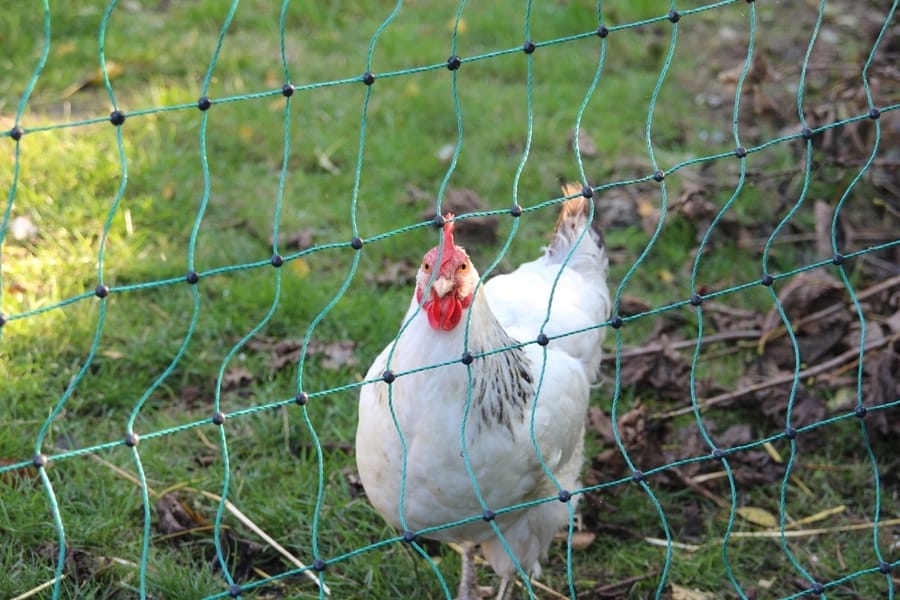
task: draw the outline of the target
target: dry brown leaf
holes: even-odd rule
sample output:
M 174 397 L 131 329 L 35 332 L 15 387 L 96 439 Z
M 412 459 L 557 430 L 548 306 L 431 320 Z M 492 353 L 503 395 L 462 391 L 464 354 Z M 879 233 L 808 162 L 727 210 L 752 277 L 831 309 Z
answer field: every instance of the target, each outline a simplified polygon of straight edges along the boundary
M 598 149 L 596 144 L 590 135 L 586 131 L 584 128 L 580 128 L 578 134 L 578 145 L 581 156 L 587 158 L 595 157 L 598 153 Z M 575 133 L 573 129 L 570 133 L 567 139 L 568 149 L 570 151 L 573 147 L 575 140 Z
M 229 391 L 245 387 L 254 381 L 254 375 L 246 368 L 239 366 L 235 366 L 226 370 L 222 378 L 222 391 Z
M 157 529 L 164 535 L 171 535 L 207 526 L 208 521 L 183 502 L 177 492 L 171 492 L 160 497 L 156 503 L 156 508 L 158 520 Z
M 409 284 L 414 280 L 418 265 L 407 259 L 403 259 L 396 261 L 384 258 L 382 262 L 382 267 L 376 271 L 366 273 L 365 279 L 369 283 L 381 286 L 391 286 Z
M 268 365 L 272 371 L 277 371 L 290 366 L 296 365 L 299 361 L 303 347 L 303 339 L 280 338 L 264 336 L 257 336 L 247 341 L 246 348 L 253 351 L 268 353 L 271 357 Z M 357 344 L 351 340 L 339 340 L 335 341 L 312 339 L 308 344 L 306 350 L 308 356 L 314 356 L 319 359 L 322 367 L 331 370 L 354 366 L 357 361 L 354 351 Z
M 29 466 L 17 468 L 0 474 L 0 481 L 10 484 L 19 480 L 34 480 L 38 475 L 38 470 L 29 465 Z M 19 460 L 0 458 L 0 466 L 8 466 L 20 462 Z
M 496 243 L 498 235 L 499 220 L 495 215 L 467 218 L 456 223 L 456 234 L 463 244 L 478 245 L 487 245 Z M 441 203 L 441 211 L 443 215 L 449 212 L 459 215 L 475 212 L 486 211 L 488 207 L 474 190 L 463 188 L 447 188 Z M 430 220 L 435 218 L 436 214 L 434 206 L 431 206 L 420 214 L 421 220 Z

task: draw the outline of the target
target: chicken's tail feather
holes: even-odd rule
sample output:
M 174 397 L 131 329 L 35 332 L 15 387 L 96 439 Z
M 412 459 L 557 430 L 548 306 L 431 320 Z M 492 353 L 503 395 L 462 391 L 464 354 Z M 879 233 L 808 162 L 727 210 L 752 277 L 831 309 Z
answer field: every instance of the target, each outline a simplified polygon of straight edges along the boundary
M 562 190 L 565 196 L 579 195 L 564 202 L 555 226 L 547 252 L 549 258 L 561 262 L 571 253 L 570 261 L 574 261 L 573 268 L 580 270 L 577 264 L 585 260 L 595 269 L 606 262 L 603 233 L 599 225 L 596 208 L 592 216 L 592 200 L 584 196 L 580 185 L 571 183 L 562 183 Z M 591 220 L 587 234 L 581 237 L 588 224 L 590 218 Z

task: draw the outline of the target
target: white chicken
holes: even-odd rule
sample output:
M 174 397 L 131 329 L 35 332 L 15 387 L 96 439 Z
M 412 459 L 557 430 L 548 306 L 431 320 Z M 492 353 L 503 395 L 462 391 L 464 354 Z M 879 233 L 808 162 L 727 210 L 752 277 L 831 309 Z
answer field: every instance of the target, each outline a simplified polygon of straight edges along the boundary
M 501 579 L 497 597 L 502 599 L 519 569 L 536 578 L 553 536 L 568 522 L 569 510 L 564 503 L 578 500 L 567 491 L 577 489 L 583 460 L 584 426 L 591 384 L 598 378 L 604 327 L 595 327 L 609 319 L 611 305 L 607 283 L 608 262 L 601 233 L 590 224 L 591 200 L 582 196 L 565 201 L 549 246 L 541 257 L 479 286 L 479 276 L 465 251 L 454 243 L 453 214 L 445 218 L 442 243 L 426 253 L 416 278 L 416 289 L 398 337 L 381 352 L 368 371 L 366 380 L 379 380 L 361 387 L 356 452 L 359 474 L 369 500 L 388 522 L 404 531 L 411 540 L 413 535 L 461 544 L 465 550 L 458 598 L 465 600 L 480 597 L 473 562 L 476 545 Z M 521 503 L 556 496 L 560 499 L 510 511 L 493 512 Z M 481 516 L 456 526 L 439 528 L 451 522 Z M 492 524 L 498 528 L 512 553 L 506 551 Z

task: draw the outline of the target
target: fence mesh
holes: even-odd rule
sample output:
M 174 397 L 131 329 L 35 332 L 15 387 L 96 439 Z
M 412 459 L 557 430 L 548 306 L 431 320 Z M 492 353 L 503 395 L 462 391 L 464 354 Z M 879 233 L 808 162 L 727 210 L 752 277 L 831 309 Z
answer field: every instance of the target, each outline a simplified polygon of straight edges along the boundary
M 459 54 L 457 44 L 467 11 L 486 10 L 460 2 L 448 36 L 449 60 L 378 73 L 374 57 L 381 38 L 405 7 L 399 0 L 370 38 L 365 63 L 358 74 L 301 84 L 292 83 L 293 69 L 285 49 L 291 39 L 287 0 L 282 4 L 280 27 L 282 85 L 229 96 L 209 97 L 220 51 L 228 42 L 239 1 L 234 0 L 228 7 L 195 102 L 154 105 L 126 112 L 119 107 L 104 44 L 115 14 L 127 9 L 114 0 L 105 8 L 98 36 L 100 81 L 112 108 L 110 115 L 29 123 L 30 98 L 42 76 L 58 26 L 48 0 L 31 8 L 43 12 L 43 43 L 32 74 L 23 87 L 12 126 L 0 135 L 12 150 L 11 177 L 0 233 L 0 248 L 8 246 L 14 205 L 21 192 L 20 174 L 30 139 L 101 124 L 113 127 L 120 169 L 96 254 L 96 288 L 19 312 L 0 311 L 0 335 L 15 337 L 17 326 L 40 315 L 83 303 L 98 303 L 96 331 L 78 369 L 34 433 L 33 457 L 20 457 L 0 467 L 0 477 L 33 468 L 41 485 L 4 488 L 4 494 L 33 494 L 42 497 L 52 519 L 55 575 L 46 586 L 55 598 L 62 595 L 71 537 L 64 505 L 56 499 L 60 483 L 47 468 L 53 464 L 62 471 L 73 459 L 126 447 L 140 492 L 141 554 L 135 558 L 139 597 L 156 597 L 148 582 L 148 558 L 154 543 L 154 505 L 141 457 L 148 447 L 164 453 L 167 438 L 189 430 L 213 431 L 221 454 L 222 476 L 212 530 L 223 590 L 210 598 L 235 597 L 304 574 L 319 579 L 318 596 L 326 597 L 329 573 L 356 557 L 410 541 L 401 534 L 326 557 L 319 549 L 326 474 L 318 431 L 324 426 L 309 413 L 309 404 L 357 389 L 369 382 L 354 380 L 320 390 L 309 384 L 308 355 L 320 324 L 348 292 L 367 249 L 396 237 L 433 227 L 428 219 L 377 232 L 362 232 L 356 219 L 365 204 L 359 188 L 367 170 L 366 154 L 370 109 L 383 79 L 411 79 L 438 72 L 448 80 L 458 134 L 433 207 L 439 215 L 464 142 L 464 124 L 480 127 L 478 115 L 463 115 L 460 93 L 466 69 L 476 63 L 524 53 L 528 68 L 522 81 L 528 113 L 524 148 L 511 183 L 513 206 L 459 213 L 459 221 L 519 215 L 489 272 L 497 266 L 517 236 L 520 221 L 548 215 L 565 197 L 519 205 L 519 182 L 529 158 L 535 125 L 534 58 L 544 47 L 562 45 L 571 53 L 599 43 L 596 71 L 572 122 L 574 163 L 581 183 L 592 180 L 583 162 L 582 121 L 596 95 L 602 94 L 607 65 L 607 40 L 629 29 L 633 35 L 665 23 L 669 30 L 643 128 L 649 170 L 641 176 L 604 181 L 592 187 L 602 213 L 604 192 L 654 185 L 659 217 L 642 249 L 614 286 L 613 318 L 593 328 L 606 328 L 614 350 L 607 370 L 611 385 L 610 424 L 615 446 L 631 475 L 595 483 L 570 493 L 579 495 L 639 485 L 656 512 L 664 544 L 656 576 L 655 597 L 670 593 L 670 567 L 680 547 L 673 535 L 669 513 L 655 490 L 654 477 L 691 465 L 719 463 L 728 482 L 727 523 L 721 534 L 721 570 L 732 586 L 727 594 L 748 599 L 754 584 L 736 576 L 729 550 L 742 502 L 731 462 L 736 455 L 786 442 L 788 453 L 780 481 L 775 541 L 802 583 L 793 594 L 777 584 L 772 591 L 780 598 L 823 595 L 861 578 L 879 578 L 885 597 L 894 598 L 896 551 L 886 546 L 885 523 L 883 473 L 893 458 L 878 455 L 871 442 L 866 418 L 880 413 L 896 422 L 900 398 L 895 396 L 873 401 L 864 380 L 870 352 L 894 342 L 867 337 L 867 315 L 848 264 L 900 246 L 899 237 L 851 249 L 843 243 L 838 220 L 879 157 L 894 161 L 882 142 L 882 126 L 900 107 L 897 97 L 875 97 L 870 86 L 870 68 L 886 42 L 895 43 L 897 1 L 879 4 L 880 26 L 856 79 L 867 108 L 862 112 L 811 122 L 804 99 L 809 65 L 827 13 L 844 7 L 822 0 L 818 3 L 796 83 L 796 121 L 781 134 L 751 146 L 742 141 L 741 103 L 746 101 L 745 86 L 754 68 L 759 27 L 757 2 L 726 0 L 680 9 L 674 1 L 655 18 L 616 24 L 604 19 L 607 3 L 597 3 L 597 21 L 560 38 L 531 41 L 532 1 L 524 4 L 523 44 L 468 56 Z M 140 416 L 150 400 L 190 358 L 190 348 L 202 314 L 201 289 L 205 282 L 244 271 L 269 269 L 329 252 L 353 254 L 346 276 L 319 314 L 307 323 L 297 363 L 296 394 L 273 401 L 228 409 L 222 401 L 228 367 L 268 325 L 285 299 L 282 292 L 283 269 L 274 269 L 274 294 L 267 312 L 222 356 L 209 416 L 150 431 L 138 431 Z M 230 461 L 231 422 L 287 407 L 307 431 L 317 458 L 309 564 L 249 581 L 238 579 L 224 540 L 236 465 Z M 131 121 L 199 111 L 198 130 L 203 186 L 187 245 L 186 275 L 121 284 L 109 281 L 105 266 L 107 238 L 128 194 L 128 174 L 135 160 L 127 155 L 124 139 Z M 790 343 L 793 368 L 789 378 L 784 430 L 729 447 L 720 447 L 703 413 L 729 397 L 704 397 L 699 387 L 710 302 L 725 301 L 758 287 L 763 287 Z M 214 183 L 207 135 L 210 117 L 222 103 L 255 104 L 280 99 L 283 103 L 283 144 L 272 228 L 272 255 L 204 270 L 196 260 L 196 250 Z M 110 300 L 189 284 L 193 304 L 185 336 L 151 385 L 137 398 L 122 425 L 122 437 L 71 449 L 51 448 L 47 437 L 83 384 L 102 348 Z M 794 552 L 788 503 L 799 454 L 798 439 L 815 430 L 825 435 L 840 422 L 859 423 L 858 439 L 871 469 L 867 521 L 872 537 L 869 563 L 830 580 L 818 579 L 815 568 Z M 348 88 L 365 85 L 349 210 L 351 236 L 287 253 L 280 246 L 279 232 L 297 122 L 295 102 L 329 88 Z M 632 455 L 620 428 L 629 386 L 622 378 L 630 356 L 622 339 L 629 326 L 686 308 L 693 309 L 695 331 L 689 381 L 690 406 L 670 413 L 693 416 L 705 451 L 645 470 Z M 721 151 L 674 160 L 660 158 L 654 127 L 666 107 L 658 102 L 681 39 L 693 19 L 740 8 L 748 37 L 733 96 L 731 141 L 720 140 Z M 779 291 L 805 273 L 825 268 L 839 277 L 860 328 L 852 371 L 854 395 L 851 408 L 800 426 L 792 417 L 805 378 L 812 376 L 811 366 L 802 363 L 796 327 Z M 662 305 L 631 311 L 622 309 L 631 279 L 651 258 L 669 216 L 669 179 L 689 168 L 728 161 L 740 167 L 729 198 L 718 208 L 699 241 L 690 272 L 690 295 Z M 754 156 L 790 144 L 802 145 L 801 190 L 767 234 L 758 271 L 723 289 L 706 287 L 700 270 L 711 258 L 712 240 L 747 189 Z M 874 129 L 869 154 L 842 185 L 827 229 L 831 254 L 782 272 L 771 261 L 772 250 L 809 197 L 809 190 L 821 167 L 815 161 L 817 139 L 865 121 Z M 567 596 L 577 597 L 578 557 L 569 547 L 565 555 Z M 427 561 L 446 598 L 452 588 L 424 545 L 413 539 L 412 546 Z M 492 507 L 498 514 L 560 499 L 556 495 L 516 506 Z M 419 535 L 481 519 L 480 515 L 415 533 Z M 812 4 L 779 8 L 784 19 Z M 528 596 L 540 595 L 523 576 Z M 447 364 L 425 365 L 421 370 L 440 369 Z M 574 512 L 567 535 L 572 542 Z M 0 296 L 0 309 L 11 304 Z M 8 293 L 0 279 L 0 294 Z

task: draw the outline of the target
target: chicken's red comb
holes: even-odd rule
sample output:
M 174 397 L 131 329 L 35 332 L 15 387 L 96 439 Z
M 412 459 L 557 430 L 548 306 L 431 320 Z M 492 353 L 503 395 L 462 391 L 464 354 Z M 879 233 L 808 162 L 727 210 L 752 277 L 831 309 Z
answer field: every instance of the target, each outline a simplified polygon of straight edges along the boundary
M 449 240 L 451 245 L 455 242 L 453 237 L 455 230 L 455 215 L 451 212 L 447 212 L 444 216 L 444 222 L 443 227 L 444 239 L 445 243 Z
M 443 264 L 449 262 L 453 256 L 456 246 L 454 238 L 455 224 L 454 220 L 455 216 L 452 212 L 447 212 L 444 216 L 442 247 L 441 251 L 442 255 L 441 263 Z

